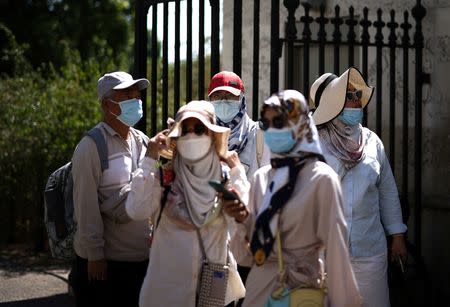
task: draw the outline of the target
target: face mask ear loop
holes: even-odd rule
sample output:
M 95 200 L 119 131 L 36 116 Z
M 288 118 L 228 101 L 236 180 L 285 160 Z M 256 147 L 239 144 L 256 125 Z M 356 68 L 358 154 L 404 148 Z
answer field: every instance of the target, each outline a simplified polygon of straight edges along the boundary
M 122 109 L 120 107 L 120 102 L 117 102 L 109 98 L 108 100 L 119 106 L 119 107 L 122 112 Z M 108 112 L 114 116 L 119 120 L 118 118 L 120 115 L 121 114 L 117 115 L 115 114 L 108 109 Z

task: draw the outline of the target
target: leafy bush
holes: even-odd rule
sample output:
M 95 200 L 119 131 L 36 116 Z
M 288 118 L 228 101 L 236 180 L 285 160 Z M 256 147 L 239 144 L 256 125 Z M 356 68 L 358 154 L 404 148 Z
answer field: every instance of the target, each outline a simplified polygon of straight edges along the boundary
M 31 65 L 26 61 L 24 54 L 28 46 L 18 44 L 13 34 L 4 24 L 0 23 L 0 71 L 2 74 L 15 75 L 21 74 L 30 69 Z
M 42 242 L 43 230 L 43 189 L 49 174 L 70 159 L 77 143 L 84 133 L 101 119 L 101 111 L 96 92 L 97 79 L 106 71 L 116 70 L 112 67 L 99 67 L 96 61 L 90 60 L 82 62 L 77 54 L 71 54 L 72 61 L 57 72 L 50 65 L 37 71 L 29 71 L 19 76 L 8 77 L 4 76 L 0 77 L 0 201 L 0 244 L 20 242 Z

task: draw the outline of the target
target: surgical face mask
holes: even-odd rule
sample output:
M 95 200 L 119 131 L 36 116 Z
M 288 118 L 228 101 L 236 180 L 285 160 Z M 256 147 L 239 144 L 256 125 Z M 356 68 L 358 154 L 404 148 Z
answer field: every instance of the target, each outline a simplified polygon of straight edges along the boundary
M 282 153 L 289 152 L 293 148 L 297 141 L 293 137 L 293 133 L 291 128 L 285 128 L 279 129 L 273 128 L 269 128 L 264 131 L 264 140 L 265 142 L 273 153 Z
M 189 133 L 185 135 L 178 138 L 177 143 L 177 150 L 180 155 L 184 158 L 191 161 L 196 161 L 206 156 L 207 152 L 208 153 L 212 143 L 211 137 L 205 134 L 199 136 L 194 133 Z
M 216 116 L 222 121 L 226 123 L 227 123 L 233 120 L 234 118 L 239 112 L 241 104 L 240 101 L 228 100 L 219 100 L 215 101 L 211 101 L 215 109 Z
M 119 105 L 119 106 L 121 110 L 121 114 L 115 117 L 125 125 L 128 126 L 133 126 L 141 119 L 143 115 L 142 102 L 141 100 L 136 98 L 132 98 L 132 99 L 125 100 L 120 102 L 118 102 L 111 100 L 113 102 Z
M 362 121 L 363 115 L 363 110 L 360 108 L 344 108 L 340 115 L 338 117 L 339 120 L 345 124 L 352 126 L 358 125 Z

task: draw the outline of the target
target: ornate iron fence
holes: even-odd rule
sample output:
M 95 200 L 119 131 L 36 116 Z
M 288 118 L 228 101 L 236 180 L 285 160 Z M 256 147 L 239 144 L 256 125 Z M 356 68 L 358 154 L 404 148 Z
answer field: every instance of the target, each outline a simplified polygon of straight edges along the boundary
M 280 58 L 284 59 L 286 66 L 284 88 L 299 88 L 307 98 L 311 81 L 311 70 L 316 68 L 319 75 L 326 72 L 326 49 L 332 47 L 333 72 L 339 75 L 341 66 L 359 65 L 366 80 L 369 76 L 369 55 L 374 53 L 376 98 L 375 117 L 375 132 L 382 137 L 383 117 L 383 80 L 385 76 L 382 69 L 383 50 L 389 50 L 388 127 L 388 146 L 389 160 L 393 166 L 400 164 L 402 182 L 400 190 L 404 212 L 409 216 L 408 181 L 409 175 L 408 160 L 414 158 L 414 241 L 419 251 L 421 244 L 422 176 L 422 86 L 429 81 L 429 75 L 423 72 L 422 63 L 424 40 L 422 29 L 422 21 L 426 14 L 426 10 L 419 0 L 411 11 L 402 12 L 401 20 L 395 11 L 391 10 L 387 21 L 381 9 L 376 11 L 376 20 L 370 20 L 368 7 L 357 13 L 352 6 L 345 11 L 346 17 L 341 16 L 343 11 L 340 6 L 336 6 L 333 13 L 327 13 L 323 4 L 314 12 L 316 16 L 311 16 L 311 4 L 302 2 L 303 13 L 300 19 L 296 18 L 297 11 L 300 7 L 300 0 L 284 0 L 282 9 L 287 9 L 284 37 L 280 36 L 280 0 L 271 0 L 270 91 L 275 92 L 280 88 L 279 81 L 280 77 L 279 64 Z M 198 0 L 198 53 L 196 59 L 198 66 L 198 75 L 197 84 L 193 84 L 193 63 L 192 0 L 136 0 L 135 47 L 135 77 L 147 77 L 147 51 L 149 43 L 151 48 L 150 127 L 150 134 L 155 134 L 159 123 L 164 128 L 170 108 L 177 111 L 181 100 L 205 99 L 205 31 L 205 3 L 211 14 L 210 67 L 211 76 L 220 70 L 220 0 L 209 0 L 209 5 L 203 0 Z M 253 99 L 252 104 L 253 118 L 258 114 L 260 31 L 260 0 L 253 0 L 253 64 L 252 81 Z M 242 0 L 233 0 L 234 9 L 233 24 L 233 70 L 240 75 L 242 68 Z M 173 18 L 174 24 L 173 101 L 169 104 L 168 77 L 169 3 L 174 3 L 175 11 Z M 401 125 L 403 145 L 401 149 L 401 161 L 395 161 L 396 145 L 396 103 L 402 103 Z M 185 76 L 180 75 L 180 26 L 186 26 Z M 162 66 L 158 67 L 157 33 L 159 12 L 162 7 L 163 17 Z M 414 156 L 410 154 L 408 146 L 410 124 L 408 114 L 410 105 L 414 105 Z M 158 117 L 157 99 L 157 76 L 160 69 L 162 111 Z M 138 124 L 139 129 L 147 131 L 146 97 L 144 94 L 144 117 Z M 147 42 L 147 16 L 150 8 L 152 16 L 151 33 L 151 42 Z M 180 2 L 186 4 L 186 25 L 180 25 Z M 296 67 L 296 50 L 300 47 L 302 51 L 301 65 Z M 396 101 L 396 89 L 402 87 L 402 101 Z M 414 73 L 410 68 L 410 52 L 414 53 Z M 347 54 L 347 63 L 343 63 L 341 50 L 345 47 Z M 181 97 L 181 81 L 184 77 L 185 97 Z M 401 66 L 401 83 L 396 79 L 397 68 Z M 410 99 L 410 81 L 413 82 L 414 99 Z M 311 63 L 311 52 L 317 53 L 317 62 Z M 295 74 L 302 77 L 302 84 L 295 84 Z M 197 86 L 197 97 L 193 97 L 193 86 Z M 357 48 L 359 61 L 355 63 L 355 50 Z M 303 28 L 299 36 L 298 19 Z M 364 119 L 367 124 L 368 113 L 366 109 Z M 399 51 L 402 58 L 398 59 Z M 415 76 L 413 81 L 409 76 Z M 414 24 L 409 20 L 414 19 Z

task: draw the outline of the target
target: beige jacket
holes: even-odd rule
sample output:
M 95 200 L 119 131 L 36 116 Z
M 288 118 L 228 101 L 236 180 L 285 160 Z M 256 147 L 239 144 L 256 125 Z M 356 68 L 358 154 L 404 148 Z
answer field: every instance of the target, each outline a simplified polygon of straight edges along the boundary
M 283 207 L 279 225 L 281 232 L 283 259 L 286 267 L 288 285 L 292 287 L 303 286 L 317 286 L 317 279 L 321 277 L 319 259 L 325 250 L 325 269 L 327 273 L 328 295 L 328 301 L 330 306 L 360 306 L 360 296 L 349 259 L 348 248 L 346 243 L 347 231 L 345 222 L 342 212 L 342 194 L 337 174 L 325 163 L 310 160 L 299 173 L 294 191 L 290 199 Z M 233 250 L 239 263 L 245 265 L 253 265 L 246 283 L 246 297 L 244 301 L 244 306 L 263 306 L 272 292 L 280 286 L 278 282 L 277 242 L 274 243 L 273 249 L 263 265 L 259 266 L 252 263 L 253 258 L 246 242 L 246 238 L 251 238 L 255 222 L 268 186 L 272 181 L 275 171 L 271 166 L 266 166 L 257 171 L 251 186 L 249 204 L 251 214 L 245 223 L 240 225 L 233 239 Z

